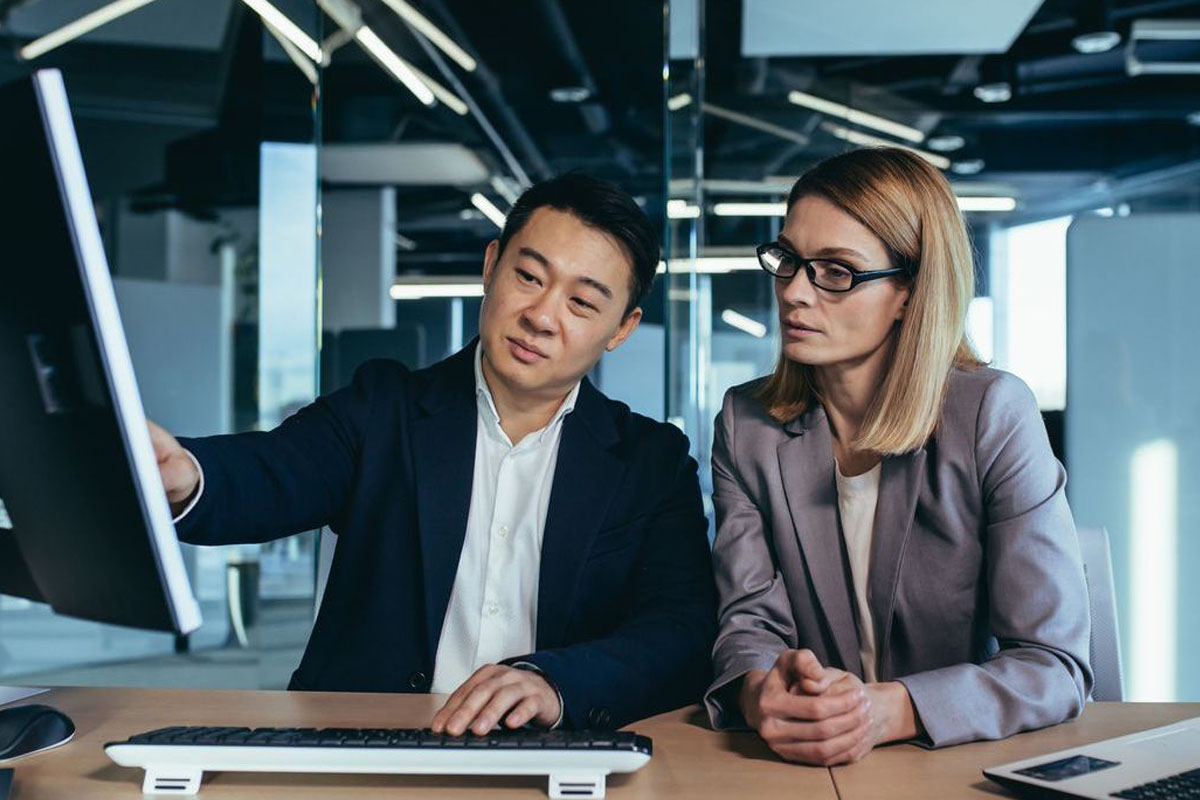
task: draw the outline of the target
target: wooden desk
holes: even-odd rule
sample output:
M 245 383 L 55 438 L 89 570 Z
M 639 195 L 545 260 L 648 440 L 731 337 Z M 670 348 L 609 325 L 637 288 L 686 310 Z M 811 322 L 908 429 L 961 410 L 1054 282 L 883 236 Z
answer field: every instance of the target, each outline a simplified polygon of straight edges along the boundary
M 283 692 L 149 690 L 68 688 L 55 690 L 21 702 L 49 704 L 70 715 L 78 728 L 74 742 L 17 764 L 11 800 L 141 798 L 142 771 L 115 766 L 101 750 L 104 743 L 173 724 L 302 727 L 426 727 L 439 703 L 434 696 Z M 637 773 L 609 777 L 608 796 L 616 800 L 648 798 L 703 798 L 792 797 L 807 800 L 837 800 L 828 770 L 781 763 L 753 734 L 712 732 L 699 709 L 693 707 L 647 720 L 630 727 L 654 739 L 653 761 Z M 545 778 L 206 773 L 199 798 L 433 798 L 479 798 L 486 791 L 487 797 L 546 798 Z
M 981 775 L 983 768 L 1167 724 L 1200 715 L 1200 703 L 1090 703 L 1080 718 L 1072 722 L 1038 731 L 1021 734 L 1002 741 L 972 743 L 929 752 L 912 745 L 897 745 L 879 748 L 858 764 L 832 769 L 833 777 L 840 800 L 917 800 L 950 800 L 954 798 L 1013 796 Z

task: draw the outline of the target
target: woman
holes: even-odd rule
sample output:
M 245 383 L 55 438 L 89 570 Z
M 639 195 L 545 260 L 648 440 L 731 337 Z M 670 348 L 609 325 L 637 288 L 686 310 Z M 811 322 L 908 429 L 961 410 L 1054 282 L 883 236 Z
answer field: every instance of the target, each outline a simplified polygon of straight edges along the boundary
M 715 728 L 750 725 L 783 759 L 825 765 L 858 760 L 884 741 L 911 740 L 932 747 L 1002 737 L 1078 715 L 1091 689 L 1087 593 L 1073 520 L 1064 495 L 1065 473 L 1053 456 L 1034 398 L 1019 378 L 981 366 L 964 334 L 964 319 L 973 292 L 973 266 L 968 238 L 952 190 L 940 173 L 908 150 L 860 149 L 823 161 L 799 179 L 788 198 L 786 219 L 777 241 L 758 247 L 761 266 L 775 276 L 783 347 L 774 375 L 730 390 L 717 420 L 712 462 L 717 525 L 713 557 L 721 600 L 719 636 L 714 649 L 716 679 L 705 700 Z

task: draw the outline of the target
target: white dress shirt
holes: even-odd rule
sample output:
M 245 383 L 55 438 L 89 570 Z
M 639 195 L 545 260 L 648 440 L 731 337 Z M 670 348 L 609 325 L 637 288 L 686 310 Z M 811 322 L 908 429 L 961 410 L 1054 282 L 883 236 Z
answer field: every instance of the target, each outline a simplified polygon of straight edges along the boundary
M 573 410 L 580 389 L 577 383 L 546 427 L 529 434 L 514 446 L 501 427 L 494 401 L 482 371 L 481 346 L 477 346 L 474 361 L 477 407 L 477 431 L 471 499 L 465 538 L 436 654 L 431 693 L 451 693 L 481 666 L 536 650 L 537 605 L 542 541 L 564 417 Z M 197 504 L 204 487 L 203 471 L 192 454 L 187 452 L 201 474 L 198 490 L 174 521 L 182 519 Z
M 878 665 L 873 617 L 868 600 L 871 549 L 881 470 L 881 463 L 864 474 L 852 477 L 843 476 L 839 467 L 835 469 L 841 526 L 849 560 L 854 592 L 860 653 L 864 683 L 876 683 Z
M 472 493 L 466 532 L 455 579 L 436 654 L 431 693 L 451 693 L 480 666 L 535 651 L 536 647 L 537 605 L 542 540 L 564 417 L 573 410 L 580 386 L 576 385 L 547 426 L 513 444 L 500 426 L 501 421 L 482 371 L 480 346 L 476 346 L 475 367 L 478 430 L 476 440 Z

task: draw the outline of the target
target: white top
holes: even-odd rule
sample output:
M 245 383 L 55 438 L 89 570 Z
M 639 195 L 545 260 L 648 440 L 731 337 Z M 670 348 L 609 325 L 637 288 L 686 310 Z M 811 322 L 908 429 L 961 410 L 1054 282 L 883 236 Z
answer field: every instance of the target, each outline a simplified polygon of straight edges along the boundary
M 864 474 L 852 477 L 843 476 L 839 466 L 835 469 L 841 527 L 849 560 L 854 592 L 860 653 L 864 682 L 877 683 L 877 656 L 874 624 L 868 597 L 872 541 L 882 462 Z
M 578 383 L 547 426 L 526 436 L 515 446 L 505 433 L 481 368 L 481 347 L 476 347 L 475 366 L 478 421 L 472 493 L 466 533 L 454 584 L 437 649 L 431 693 L 453 693 L 478 667 L 536 650 L 537 605 L 542 541 L 564 417 L 573 410 L 579 389 Z

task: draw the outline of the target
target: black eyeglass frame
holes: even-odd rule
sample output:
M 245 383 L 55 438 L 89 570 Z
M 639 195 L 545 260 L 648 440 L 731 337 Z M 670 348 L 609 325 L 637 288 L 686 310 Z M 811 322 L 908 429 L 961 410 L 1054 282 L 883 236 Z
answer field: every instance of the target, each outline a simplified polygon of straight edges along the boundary
M 756 247 L 756 254 L 760 267 L 769 274 L 777 278 L 788 279 L 792 278 L 803 268 L 813 286 L 827 292 L 842 293 L 851 291 L 862 283 L 883 278 L 901 276 L 912 277 L 912 271 L 905 267 L 868 271 L 859 270 L 844 262 L 833 258 L 820 258 L 806 259 L 778 242 L 767 242 Z M 834 264 L 847 270 L 851 275 L 851 283 L 847 288 L 839 289 L 826 287 L 816 282 L 816 269 L 812 266 L 814 262 L 826 262 Z M 795 264 L 795 268 L 789 273 L 774 271 L 768 267 L 763 254 L 769 249 L 778 250 Z

